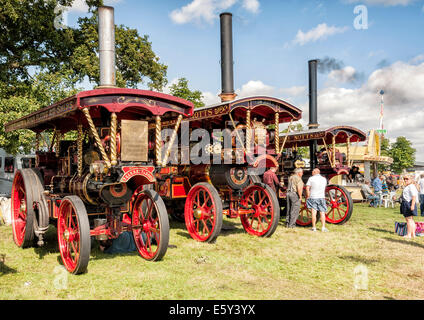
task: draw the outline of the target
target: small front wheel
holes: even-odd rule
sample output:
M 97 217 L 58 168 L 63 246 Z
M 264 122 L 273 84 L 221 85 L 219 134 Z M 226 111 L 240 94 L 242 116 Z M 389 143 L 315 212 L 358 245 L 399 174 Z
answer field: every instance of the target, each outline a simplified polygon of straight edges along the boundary
M 260 183 L 249 186 L 243 193 L 242 199 L 240 203 L 243 207 L 252 211 L 251 213 L 240 215 L 241 222 L 246 232 L 252 235 L 262 237 L 270 237 L 275 231 L 278 225 L 280 218 L 280 209 L 278 200 L 275 192 L 268 186 L 262 183 Z
M 80 198 L 76 196 L 68 196 L 63 199 L 60 206 L 57 227 L 59 247 L 63 263 L 68 272 L 75 274 L 80 274 L 86 272 L 90 256 L 91 247 L 90 228 L 87 212 L 84 204 Z
M 151 261 L 157 261 L 163 258 L 167 250 L 169 241 L 169 219 L 165 205 L 158 193 L 153 190 L 148 189 L 140 192 L 137 196 L 133 205 L 132 218 L 132 230 L 135 243 L 139 253 L 144 259 Z
M 184 213 L 187 230 L 192 238 L 200 242 L 214 242 L 220 233 L 222 228 L 223 216 L 222 202 L 215 187 L 208 183 L 198 183 L 191 188 L 187 197 L 185 207 Z

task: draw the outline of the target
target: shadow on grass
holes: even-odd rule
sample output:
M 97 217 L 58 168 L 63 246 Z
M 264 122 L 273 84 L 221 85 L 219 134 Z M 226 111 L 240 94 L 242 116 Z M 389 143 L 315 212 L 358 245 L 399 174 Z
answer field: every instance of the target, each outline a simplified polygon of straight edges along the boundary
M 386 237 L 382 239 L 384 239 L 391 242 L 397 243 L 410 245 L 415 247 L 422 248 L 424 249 L 424 245 L 419 243 L 415 242 L 417 240 L 411 239 L 395 239 Z
M 225 236 L 227 236 L 235 234 L 241 234 L 246 233 L 244 229 L 239 227 L 239 224 L 235 222 L 227 220 L 224 220 L 222 226 L 221 232 L 218 237 Z M 181 236 L 187 239 L 192 239 L 192 238 L 188 232 L 185 224 L 183 223 L 178 222 L 174 221 L 170 221 L 170 228 L 173 229 L 178 229 L 182 231 L 177 231 L 177 235 Z
M 5 261 L 6 255 L 0 255 L 0 277 L 4 275 L 13 273 L 17 273 L 17 270 L 9 267 L 5 264 Z
M 376 259 L 363 257 L 359 256 L 353 256 L 349 255 L 351 256 L 339 256 L 340 259 L 351 261 L 360 264 L 368 265 L 372 265 L 376 263 L 380 262 L 380 259 Z
M 388 230 L 376 228 L 369 228 L 369 230 L 370 230 L 383 233 L 392 234 L 393 234 L 393 232 Z

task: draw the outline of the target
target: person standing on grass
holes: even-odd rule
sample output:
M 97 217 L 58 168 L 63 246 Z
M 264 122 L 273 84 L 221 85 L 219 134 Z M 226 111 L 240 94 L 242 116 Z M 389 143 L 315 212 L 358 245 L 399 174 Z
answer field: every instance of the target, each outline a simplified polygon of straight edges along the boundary
M 306 191 L 307 207 L 311 210 L 312 216 L 312 231 L 316 231 L 317 212 L 321 213 L 320 214 L 320 218 L 322 226 L 322 232 L 328 232 L 328 229 L 325 228 L 326 213 L 327 209 L 325 197 L 325 191 L 327 184 L 327 179 L 320 175 L 320 170 L 316 167 L 312 172 L 312 177 L 309 178 L 306 187 Z
M 417 211 L 417 204 L 416 206 L 418 195 L 418 191 L 415 185 L 414 180 L 409 174 L 403 178 L 403 180 L 406 186 L 403 191 L 402 196 L 403 199 L 401 205 L 400 210 L 401 214 L 405 217 L 407 225 L 407 234 L 404 238 L 415 238 L 416 226 L 413 217 L 418 215 Z
M 424 174 L 421 174 L 418 182 L 419 188 L 419 196 L 420 208 L 421 216 L 424 216 Z
M 370 187 L 370 182 L 369 180 L 365 180 L 365 182 L 361 185 L 361 189 L 363 192 L 366 198 L 365 200 L 369 200 L 370 202 L 370 206 L 377 208 L 378 204 L 379 197 L 375 195 L 371 188 Z
M 379 174 L 377 174 L 372 182 L 372 187 L 374 188 L 374 192 L 379 198 L 379 205 L 381 205 L 382 191 L 382 182 L 378 175 Z
M 300 208 L 304 184 L 302 180 L 303 172 L 302 168 L 295 169 L 293 175 L 289 179 L 288 183 L 287 196 L 287 208 L 288 208 L 286 221 L 287 225 L 287 228 L 295 228 L 297 219 L 298 219 Z
M 269 186 L 275 192 L 277 192 L 275 187 L 280 185 L 280 181 L 276 175 L 277 167 L 272 167 L 264 173 L 263 178 L 263 183 Z

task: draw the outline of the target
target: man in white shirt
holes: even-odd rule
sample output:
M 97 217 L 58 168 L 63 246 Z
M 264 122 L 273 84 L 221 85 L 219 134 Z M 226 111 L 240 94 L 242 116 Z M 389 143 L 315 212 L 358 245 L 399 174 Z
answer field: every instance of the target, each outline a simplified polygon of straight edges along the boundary
M 306 191 L 307 207 L 311 210 L 312 216 L 312 231 L 316 232 L 316 228 L 317 212 L 320 212 L 320 218 L 322 226 L 322 232 L 328 232 L 328 229 L 325 228 L 325 224 L 327 208 L 326 204 L 325 195 L 325 191 L 327 184 L 327 179 L 320 175 L 320 170 L 317 168 L 312 171 L 312 177 L 309 178 L 306 187 Z
M 424 174 L 421 174 L 420 176 L 420 180 L 418 181 L 419 189 L 419 198 L 420 206 L 421 216 L 424 216 Z

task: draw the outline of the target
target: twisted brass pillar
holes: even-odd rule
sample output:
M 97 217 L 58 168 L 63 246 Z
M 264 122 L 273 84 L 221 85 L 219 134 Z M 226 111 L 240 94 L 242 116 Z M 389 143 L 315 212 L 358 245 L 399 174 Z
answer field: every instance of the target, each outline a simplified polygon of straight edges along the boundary
M 178 131 L 183 117 L 182 115 L 179 115 L 177 122 L 175 126 L 174 131 L 169 142 L 169 144 L 165 154 L 164 158 L 162 162 L 162 166 L 165 167 L 167 163 L 171 150 L 177 136 Z
M 275 114 L 275 148 L 275 153 L 278 154 L 279 154 L 279 145 L 280 141 L 279 136 L 279 114 L 277 111 Z
M 83 111 L 88 122 L 91 132 L 95 138 L 96 144 L 100 151 L 102 156 L 102 159 L 105 161 L 107 168 L 111 168 L 111 164 L 102 144 L 99 136 L 97 131 L 90 114 L 88 108 L 84 108 Z
M 82 173 L 83 167 L 83 128 L 82 124 L 79 124 L 77 130 L 78 128 L 77 147 L 77 151 L 78 171 L 78 177 L 81 177 L 83 172 Z
M 252 130 L 251 125 L 251 110 L 247 110 L 246 117 L 246 149 L 250 154 L 251 150 Z
M 111 129 L 110 148 L 111 152 L 110 157 L 112 167 L 117 165 L 117 146 L 116 142 L 117 138 L 117 117 L 116 113 L 112 113 L 111 116 Z
M 162 141 L 161 138 L 161 118 L 160 116 L 156 116 L 156 126 L 155 130 L 156 130 L 155 134 L 156 154 L 156 163 L 159 167 L 160 166 L 162 165 L 161 152 Z

